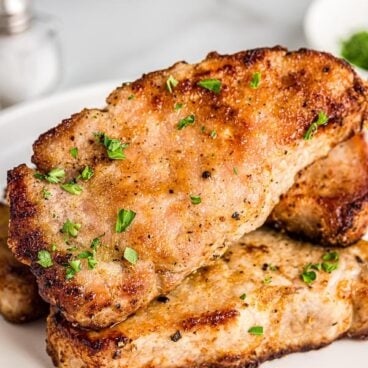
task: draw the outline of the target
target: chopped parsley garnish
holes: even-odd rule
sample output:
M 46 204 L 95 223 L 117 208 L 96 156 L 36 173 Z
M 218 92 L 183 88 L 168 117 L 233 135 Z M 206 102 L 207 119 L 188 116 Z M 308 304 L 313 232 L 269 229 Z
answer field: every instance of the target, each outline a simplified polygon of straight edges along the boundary
M 117 233 L 120 233 L 125 231 L 135 218 L 136 214 L 133 210 L 120 209 L 118 213 L 117 218 L 116 226 L 115 228 Z
M 81 173 L 81 178 L 86 181 L 87 181 L 92 178 L 92 177 L 94 174 L 94 172 L 92 168 L 88 166 L 86 166 Z
M 67 220 L 63 225 L 61 232 L 72 237 L 77 237 L 79 231 L 81 227 L 81 225 L 76 223 L 71 222 L 68 218 Z
M 94 269 L 98 262 L 97 261 L 95 258 L 95 252 L 91 253 L 93 252 L 87 251 L 82 251 L 78 256 L 79 259 L 87 259 L 88 269 L 90 270 Z
M 166 82 L 166 87 L 169 92 L 172 93 L 174 88 L 178 85 L 179 82 L 171 75 L 170 75 Z
M 266 276 L 264 280 L 263 279 L 263 284 L 265 284 L 266 285 L 271 283 L 272 281 L 272 277 L 270 276 Z
M 217 133 L 216 130 L 212 130 L 210 134 L 211 138 L 216 138 L 217 137 Z
M 176 111 L 180 110 L 183 106 L 183 103 L 176 103 L 174 107 L 175 112 Z
M 304 140 L 308 140 L 312 139 L 312 138 L 317 131 L 319 126 L 326 125 L 328 122 L 328 116 L 323 112 L 319 112 L 317 120 L 312 123 L 308 129 L 304 136 Z
M 52 196 L 51 192 L 49 191 L 45 188 L 43 188 L 42 193 L 44 199 L 47 200 Z
M 360 31 L 355 33 L 349 38 L 342 42 L 341 55 L 347 60 L 351 63 L 363 69 L 368 70 L 368 31 Z
M 57 250 L 57 246 L 54 242 L 51 247 L 52 247 L 52 251 L 55 252 Z
M 301 279 L 306 283 L 309 285 L 310 284 L 314 281 L 316 280 L 317 276 L 316 272 L 313 270 L 312 269 L 312 264 L 309 263 L 304 269 L 301 275 Z
M 331 252 L 329 252 L 324 255 L 323 255 L 322 259 L 325 261 L 338 261 L 339 259 L 339 254 L 335 251 Z
M 126 247 L 124 251 L 124 259 L 125 259 L 129 262 L 134 265 L 138 260 L 138 255 L 136 251 L 132 248 L 128 247 Z
M 71 194 L 75 195 L 79 195 L 82 193 L 83 189 L 82 187 L 75 183 L 65 183 L 67 184 L 62 184 L 61 187 L 63 190 Z
M 261 73 L 259 72 L 255 72 L 252 76 L 252 78 L 249 85 L 253 89 L 257 89 L 259 87 L 261 80 Z
M 124 151 L 124 150 L 130 145 L 126 143 L 122 143 L 120 140 L 116 139 L 112 139 L 103 133 L 99 132 L 100 133 L 95 133 L 95 135 L 98 139 L 100 143 L 102 143 L 105 147 L 109 158 L 115 160 L 124 160 L 126 157 Z
M 338 263 L 324 262 L 322 264 L 322 268 L 325 272 L 330 273 L 337 269 L 338 267 Z
M 243 300 L 247 299 L 246 298 L 246 293 L 242 293 L 244 294 L 240 295 L 240 299 Z
M 201 203 L 201 197 L 199 196 L 190 196 L 191 202 L 192 204 L 197 205 Z
M 37 263 L 41 265 L 44 268 L 48 268 L 52 266 L 53 264 L 52 258 L 50 253 L 46 250 L 42 250 L 38 252 L 38 259 Z
M 104 236 L 105 235 L 101 235 L 101 236 L 96 238 L 92 240 L 91 245 L 90 247 L 95 251 L 97 251 L 97 248 L 101 245 L 101 241 L 100 237 Z
M 263 327 L 261 326 L 254 326 L 250 328 L 249 327 L 248 332 L 249 334 L 259 336 L 263 335 Z
M 187 117 L 180 120 L 177 126 L 177 129 L 180 130 L 188 126 L 189 125 L 194 124 L 195 120 L 195 116 L 193 114 L 188 116 Z
M 135 96 L 136 95 L 132 94 L 128 96 L 128 100 L 131 100 L 135 98 Z
M 197 85 L 213 92 L 217 94 L 219 94 L 221 90 L 222 85 L 220 80 L 216 79 L 205 79 L 207 80 L 203 80 L 197 83 Z
M 70 152 L 71 156 L 76 159 L 78 155 L 78 148 L 74 147 L 72 148 L 71 148 L 69 152 Z
M 66 278 L 67 280 L 72 279 L 75 275 L 77 273 L 81 271 L 81 261 L 79 260 L 70 260 L 68 266 L 66 270 Z
M 236 175 L 238 175 L 238 171 L 237 167 L 233 167 L 233 173 Z
M 55 168 L 45 175 L 39 173 L 35 173 L 34 176 L 36 178 L 40 180 L 45 180 L 49 182 L 50 183 L 55 184 L 59 183 L 64 179 L 65 175 L 65 171 L 62 169 L 59 168 Z

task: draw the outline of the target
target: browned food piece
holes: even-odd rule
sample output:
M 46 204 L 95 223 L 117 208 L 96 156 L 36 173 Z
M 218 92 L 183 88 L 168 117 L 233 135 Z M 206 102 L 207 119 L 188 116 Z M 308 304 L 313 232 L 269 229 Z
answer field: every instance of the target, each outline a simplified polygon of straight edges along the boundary
M 59 307 L 67 319 L 85 327 L 100 328 L 121 321 L 157 296 L 174 288 L 189 274 L 222 255 L 231 243 L 263 224 L 282 194 L 292 186 L 296 173 L 317 159 L 326 155 L 333 146 L 360 130 L 365 116 L 367 92 L 361 80 L 348 64 L 328 54 L 307 50 L 291 52 L 278 48 L 260 49 L 222 56 L 212 52 L 205 61 L 195 65 L 179 63 L 168 69 L 146 75 L 134 83 L 120 87 L 111 94 L 105 110 L 85 110 L 40 137 L 34 146 L 33 161 L 41 173 L 46 174 L 55 167 L 66 170 L 66 181 L 76 179 L 80 188 L 73 187 L 80 195 L 72 195 L 56 184 L 34 178 L 35 171 L 22 165 L 9 173 L 9 197 L 11 208 L 10 245 L 17 258 L 31 267 L 37 276 L 40 292 L 47 301 Z M 115 227 L 118 212 L 123 209 L 137 213 L 132 223 L 122 233 L 117 233 Z M 328 123 L 320 127 L 310 141 L 302 139 L 320 114 L 328 116 Z M 37 263 L 39 252 L 45 250 L 51 254 L 53 266 L 46 268 Z M 197 84 L 209 79 L 221 81 L 221 90 L 209 90 Z M 87 266 L 86 252 L 92 253 L 91 241 L 99 237 L 101 244 L 89 260 L 98 263 Z M 78 177 L 87 165 L 93 169 L 94 174 L 88 181 Z M 96 131 L 130 145 L 126 148 L 101 136 L 95 137 Z M 126 160 L 108 159 L 106 145 L 110 150 L 110 157 L 125 152 Z M 64 224 L 78 224 L 69 236 Z M 260 73 L 260 84 L 255 83 L 256 73 Z M 75 147 L 79 150 L 77 155 L 69 153 Z M 125 220 L 133 214 L 127 212 Z
M 227 253 L 213 265 L 199 271 L 185 280 L 177 289 L 151 303 L 146 310 L 142 310 L 116 327 L 98 332 L 88 332 L 74 327 L 54 311 L 48 319 L 48 350 L 56 366 L 66 368 L 98 367 L 121 368 L 151 368 L 256 367 L 257 363 L 289 353 L 319 348 L 343 336 L 361 338 L 368 336 L 368 244 L 363 241 L 345 250 L 330 250 L 329 257 L 337 260 L 326 261 L 326 250 L 311 244 L 293 240 L 284 235 L 265 229 L 261 229 L 243 237 L 240 242 L 230 247 Z M 300 277 L 307 263 L 316 264 L 326 263 L 337 264 L 337 269 L 330 272 L 315 270 L 316 280 L 308 285 Z
M 35 278 L 31 273 L 28 267 L 23 265 L 16 260 L 10 251 L 7 246 L 9 212 L 8 207 L 0 203 L 0 314 L 7 320 L 14 323 L 22 323 L 34 320 L 47 313 L 48 309 L 39 295 Z
M 285 229 L 291 233 L 303 236 L 327 246 L 347 246 L 359 240 L 367 230 L 368 220 L 368 143 L 365 135 L 361 134 L 335 147 L 326 158 L 317 161 L 298 174 L 294 185 L 287 193 L 282 196 L 280 202 L 273 211 L 268 221 L 278 228 Z

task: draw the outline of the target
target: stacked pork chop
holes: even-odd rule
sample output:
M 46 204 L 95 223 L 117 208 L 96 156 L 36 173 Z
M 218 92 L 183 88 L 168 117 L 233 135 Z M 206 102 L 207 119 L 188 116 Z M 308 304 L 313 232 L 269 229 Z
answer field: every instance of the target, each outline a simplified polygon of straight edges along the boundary
M 306 50 L 291 52 L 278 47 L 271 49 L 258 49 L 227 56 L 212 53 L 200 64 L 179 63 L 166 70 L 149 74 L 131 84 L 125 84 L 110 95 L 106 109 L 82 111 L 40 137 L 34 145 L 34 170 L 22 165 L 8 173 L 8 195 L 11 211 L 8 243 L 17 259 L 31 268 L 42 296 L 53 307 L 48 322 L 48 350 L 58 367 L 229 367 L 252 366 L 258 362 L 290 352 L 322 346 L 342 336 L 364 337 L 368 330 L 367 251 L 363 240 L 342 251 L 331 247 L 348 246 L 360 239 L 367 226 L 368 147 L 361 130 L 366 117 L 367 92 L 363 82 L 347 64 L 327 54 Z M 327 246 L 323 248 L 265 229 L 256 230 L 268 219 L 269 224 Z

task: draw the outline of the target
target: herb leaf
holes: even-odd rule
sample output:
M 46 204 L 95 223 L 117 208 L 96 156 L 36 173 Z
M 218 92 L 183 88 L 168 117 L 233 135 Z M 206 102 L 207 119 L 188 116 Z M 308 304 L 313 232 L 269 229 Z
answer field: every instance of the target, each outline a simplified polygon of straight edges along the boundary
M 85 167 L 81 173 L 81 178 L 86 181 L 87 181 L 92 178 L 92 177 L 94 174 L 94 172 L 92 168 L 88 166 L 85 166 Z
M 325 261 L 338 261 L 339 259 L 339 254 L 335 251 L 331 252 L 329 252 L 324 255 L 323 255 L 322 259 Z
M 64 179 L 65 175 L 65 171 L 63 169 L 57 168 L 55 168 L 45 175 L 41 174 L 37 172 L 34 175 L 34 177 L 40 180 L 45 180 L 53 184 L 59 183 L 60 182 Z
M 136 95 L 132 94 L 128 96 L 128 100 L 131 100 L 135 98 L 135 96 Z
M 311 270 L 313 265 L 309 263 L 304 269 L 301 275 L 301 279 L 306 283 L 309 285 L 310 284 L 314 281 L 316 280 L 317 276 L 316 272 L 312 270 Z
M 125 259 L 132 264 L 136 264 L 136 263 L 138 260 L 138 255 L 136 251 L 132 248 L 128 247 L 126 247 L 124 251 L 124 259 Z
M 174 88 L 178 85 L 179 82 L 171 75 L 170 75 L 166 82 L 166 87 L 169 92 L 172 93 Z
M 176 111 L 180 110 L 183 106 L 183 103 L 176 103 L 174 107 L 175 112 Z
M 44 199 L 47 200 L 52 196 L 51 192 L 46 189 L 46 188 L 47 187 L 43 188 L 42 193 Z
M 95 135 L 99 140 L 99 142 L 105 146 L 107 153 L 107 154 L 110 159 L 117 160 L 124 160 L 126 157 L 124 151 L 129 145 L 130 144 L 124 143 L 117 139 L 113 139 L 109 138 L 106 134 L 99 132 L 100 133 L 95 133 Z
M 327 115 L 323 112 L 319 112 L 317 120 L 312 123 L 308 129 L 304 136 L 304 140 L 311 140 L 314 135 L 317 131 L 318 130 L 318 126 L 325 125 L 327 124 L 329 119 Z
M 78 155 L 78 148 L 76 147 L 72 147 L 74 148 L 71 148 L 69 152 L 70 152 L 71 156 L 76 159 Z
M 81 227 L 81 225 L 76 223 L 71 222 L 68 218 L 67 220 L 63 225 L 61 232 L 72 237 L 76 238 Z
M 264 331 L 263 332 L 263 327 L 261 326 L 254 326 L 250 328 L 249 327 L 248 332 L 249 334 L 259 336 L 263 335 Z
M 75 183 L 65 183 L 67 184 L 62 184 L 61 187 L 63 190 L 71 194 L 75 195 L 79 195 L 82 193 L 83 189 L 82 187 Z
M 256 89 L 258 88 L 261 81 L 261 73 L 259 72 L 255 72 L 252 76 L 252 78 L 249 85 L 252 89 Z
M 242 293 L 244 294 L 240 295 L 240 299 L 243 300 L 247 299 L 246 298 L 246 293 Z
M 216 79 L 205 79 L 207 80 L 203 80 L 197 83 L 197 85 L 213 92 L 217 94 L 219 94 L 221 90 L 222 84 L 220 80 Z
M 117 216 L 117 220 L 115 229 L 117 233 L 120 233 L 125 231 L 135 218 L 136 214 L 133 210 L 120 209 Z
M 81 271 L 81 261 L 79 260 L 73 260 L 69 261 L 69 264 L 66 270 L 66 278 L 67 280 L 72 279 L 75 275 L 77 273 Z
M 237 167 L 233 167 L 233 173 L 236 175 L 238 175 L 238 168 Z
M 322 268 L 325 272 L 330 273 L 337 269 L 338 267 L 338 263 L 324 262 L 322 264 Z
M 189 125 L 193 124 L 195 121 L 195 117 L 193 114 L 188 116 L 187 117 L 180 120 L 177 126 L 177 129 L 180 130 L 188 126 Z
M 212 130 L 210 134 L 211 138 L 216 138 L 217 137 L 217 133 L 216 130 Z
M 48 268 L 52 266 L 53 264 L 52 258 L 50 253 L 46 250 L 42 250 L 38 252 L 38 259 L 37 263 L 41 265 L 44 268 Z
M 190 196 L 191 202 L 192 204 L 197 205 L 201 203 L 201 197 L 199 196 Z

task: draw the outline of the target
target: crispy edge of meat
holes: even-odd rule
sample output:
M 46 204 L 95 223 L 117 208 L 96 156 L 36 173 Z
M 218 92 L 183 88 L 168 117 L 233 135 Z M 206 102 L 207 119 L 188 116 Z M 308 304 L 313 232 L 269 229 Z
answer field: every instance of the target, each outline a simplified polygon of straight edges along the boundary
M 346 247 L 358 241 L 367 231 L 368 219 L 368 139 L 366 133 L 361 133 L 335 147 L 326 158 L 320 159 L 299 173 L 293 186 L 286 194 L 282 195 L 279 203 L 274 209 L 267 222 L 278 229 L 285 230 L 292 235 L 304 237 L 325 246 L 337 246 Z
M 7 206 L 0 203 L 0 314 L 8 321 L 14 323 L 23 323 L 32 321 L 46 315 L 48 311 L 48 307 L 38 294 L 38 289 L 35 278 L 28 267 L 23 265 L 14 258 L 7 245 L 9 210 Z
M 264 260 L 276 261 L 279 243 L 284 243 L 280 256 L 295 255 L 296 261 L 291 261 L 293 267 L 298 266 L 298 272 L 302 272 L 306 262 L 318 263 L 326 250 L 311 244 L 290 239 L 285 235 L 263 228 L 245 236 L 239 243 L 232 246 L 224 257 L 215 264 L 199 271 L 161 301 L 155 301 L 146 309 L 114 328 L 95 332 L 79 329 L 65 320 L 57 310 L 53 309 L 48 319 L 48 352 L 56 366 L 62 368 L 102 367 L 119 368 L 157 367 L 172 368 L 252 368 L 267 360 L 275 359 L 290 353 L 318 349 L 344 337 L 363 339 L 368 338 L 368 242 L 362 241 L 348 249 L 339 250 L 341 271 L 334 271 L 330 274 L 319 272 L 316 283 L 311 286 L 305 284 L 289 270 L 285 270 L 281 264 L 272 273 L 275 284 L 260 283 L 259 269 L 266 270 L 263 275 L 270 271 L 271 263 L 261 265 Z M 255 337 L 249 341 L 249 345 L 237 349 L 236 339 L 232 341 L 233 335 L 249 329 L 249 319 L 258 320 L 270 320 L 264 335 L 271 334 L 263 343 L 263 337 Z M 253 284 L 257 282 L 262 285 L 252 300 L 252 292 L 248 292 L 243 303 L 239 297 L 234 301 L 228 294 L 234 288 L 238 291 L 237 278 L 240 272 L 244 272 Z M 200 306 L 193 312 L 189 306 L 185 321 L 179 319 L 184 315 L 180 309 L 175 313 L 177 302 L 188 305 L 192 300 L 175 300 L 186 295 L 189 291 L 196 296 Z M 223 290 L 220 309 L 211 310 L 213 301 L 207 299 L 212 289 Z M 196 344 L 202 348 L 207 359 L 198 362 L 190 357 L 191 351 L 201 355 L 196 349 Z M 216 283 L 211 283 L 212 276 L 216 281 L 216 273 L 227 280 L 218 289 Z M 291 284 L 277 278 L 277 271 L 290 278 Z M 168 305 L 175 302 L 170 314 L 165 314 L 162 305 Z M 150 352 L 153 357 L 136 364 L 137 359 Z M 240 256 L 235 247 L 246 247 L 246 252 Z M 253 307 L 247 316 L 240 303 L 248 304 L 245 309 Z M 242 268 L 242 262 L 248 256 L 248 268 Z M 228 339 L 232 342 L 225 348 L 218 340 L 223 342 Z M 209 290 L 200 287 L 201 283 L 206 284 L 210 279 Z M 162 334 L 167 340 L 167 350 L 161 341 Z M 338 283 L 333 272 L 340 272 Z M 177 329 L 180 333 L 176 339 L 174 333 Z M 161 313 L 152 313 L 157 308 Z M 180 287 L 186 291 L 180 294 Z M 291 252 L 284 250 L 291 247 Z M 221 263 L 224 267 L 216 268 Z M 181 341 L 181 348 L 176 348 Z M 259 303 L 256 308 L 253 303 Z

